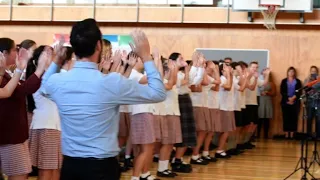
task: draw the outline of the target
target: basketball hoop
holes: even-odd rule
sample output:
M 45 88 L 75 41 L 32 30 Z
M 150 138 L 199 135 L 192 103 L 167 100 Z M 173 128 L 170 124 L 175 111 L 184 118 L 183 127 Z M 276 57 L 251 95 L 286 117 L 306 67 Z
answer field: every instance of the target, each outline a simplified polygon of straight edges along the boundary
M 267 29 L 271 30 L 276 29 L 275 24 L 277 14 L 280 8 L 280 5 L 268 4 L 260 4 L 261 7 L 265 7 L 268 9 L 262 9 L 261 12 L 264 18 L 264 25 Z

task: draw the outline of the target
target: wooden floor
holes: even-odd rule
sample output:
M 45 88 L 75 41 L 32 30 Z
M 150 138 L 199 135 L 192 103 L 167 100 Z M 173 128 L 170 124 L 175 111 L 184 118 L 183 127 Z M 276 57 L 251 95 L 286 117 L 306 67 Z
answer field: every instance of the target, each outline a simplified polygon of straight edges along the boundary
M 235 156 L 227 160 L 221 160 L 216 163 L 213 163 L 207 166 L 194 166 L 193 173 L 189 174 L 180 174 L 174 179 L 181 180 L 228 180 L 281 180 L 291 173 L 292 173 L 300 157 L 300 145 L 299 141 L 275 141 L 269 140 L 267 141 L 261 141 L 257 142 L 257 148 L 253 150 L 249 150 L 240 156 Z M 316 178 L 320 176 L 320 169 L 318 165 L 314 165 L 310 170 Z M 131 176 L 131 171 L 123 174 L 121 180 L 130 180 Z M 302 173 L 298 172 L 288 180 L 300 180 Z M 157 164 L 153 164 L 152 174 L 156 173 Z M 310 151 L 309 156 L 310 158 L 314 146 L 310 146 Z M 31 180 L 35 180 L 34 178 L 30 178 Z

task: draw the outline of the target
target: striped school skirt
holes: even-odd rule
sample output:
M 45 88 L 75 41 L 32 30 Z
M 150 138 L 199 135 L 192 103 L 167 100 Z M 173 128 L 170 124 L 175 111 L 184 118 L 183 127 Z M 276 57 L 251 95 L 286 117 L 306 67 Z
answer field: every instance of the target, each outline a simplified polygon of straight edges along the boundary
M 121 112 L 120 113 L 120 117 L 119 132 L 118 136 L 121 137 L 128 137 L 130 134 L 130 115 L 129 113 Z
M 234 113 L 234 111 L 226 111 L 220 110 L 220 121 L 219 123 L 215 125 L 216 132 L 231 132 L 235 130 L 236 128 Z
M 131 137 L 131 141 L 133 145 L 146 144 L 150 144 L 156 142 L 156 139 L 154 125 L 154 118 L 153 114 L 149 113 L 139 113 L 141 114 L 136 114 L 131 116 L 131 127 L 130 131 Z
M 206 131 L 208 132 L 213 131 L 211 127 L 212 127 L 211 122 L 211 118 L 209 109 L 205 107 L 194 107 L 193 109 L 196 125 L 196 130 L 199 131 Z
M 62 165 L 61 139 L 61 132 L 57 130 L 51 129 L 31 129 L 30 132 L 29 142 L 30 150 L 32 165 L 39 168 L 39 169 L 48 170 L 52 170 L 61 169 Z
M 11 176 L 26 175 L 30 173 L 32 169 L 31 166 L 31 162 L 29 150 L 28 145 L 28 140 L 23 143 L 17 144 L 0 145 L 0 159 L 2 172 L 8 176 Z

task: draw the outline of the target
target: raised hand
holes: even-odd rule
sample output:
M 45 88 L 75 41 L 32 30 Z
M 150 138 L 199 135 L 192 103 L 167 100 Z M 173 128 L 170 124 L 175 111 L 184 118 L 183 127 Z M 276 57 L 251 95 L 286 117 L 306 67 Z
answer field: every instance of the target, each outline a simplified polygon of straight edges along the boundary
M 25 61 L 29 62 L 28 61 L 32 56 L 33 54 L 31 53 L 34 53 L 30 50 L 26 50 L 25 48 L 20 48 L 19 50 L 18 57 L 16 61 L 16 62 L 19 61 Z M 23 70 L 22 68 L 21 70 Z
M 0 52 L 0 75 L 3 75 L 5 73 L 6 63 L 4 55 L 3 56 L 2 52 Z
M 111 59 L 107 58 L 107 56 L 103 56 L 100 64 L 100 67 L 107 72 L 110 70 L 111 64 L 112 64 Z
M 66 53 L 67 49 L 63 46 L 65 42 L 64 43 L 64 39 L 61 39 L 58 44 L 54 47 L 55 58 L 54 62 L 59 65 L 62 65 L 64 60 L 65 60 L 66 56 Z
M 136 29 L 130 34 L 133 39 L 133 44 L 130 43 L 131 48 L 133 52 L 137 54 L 142 60 L 144 62 L 153 60 L 152 59 L 150 53 L 150 47 L 149 42 L 147 37 L 143 31 L 139 29 Z
M 121 54 L 120 50 L 117 50 L 114 54 L 114 55 L 111 59 L 112 64 L 111 69 L 110 71 L 112 72 L 116 72 L 116 71 L 118 67 L 121 62 Z
M 199 56 L 199 53 L 196 51 L 195 51 L 192 56 L 192 58 L 193 66 L 198 67 L 199 63 L 198 65 Z
M 121 57 L 122 61 L 127 60 L 127 58 L 128 54 L 126 50 L 123 50 L 121 54 Z
M 132 52 L 129 56 L 129 58 L 128 62 L 129 66 L 133 68 L 136 64 L 138 59 L 138 57 L 133 53 Z
M 263 72 L 264 75 L 269 75 L 271 73 L 271 69 L 270 68 L 266 68 Z
M 160 55 L 159 50 L 157 47 L 153 47 L 152 50 L 152 55 L 154 59 L 160 59 Z
M 253 76 L 256 78 L 260 77 L 259 76 L 259 73 L 258 72 L 254 72 Z
M 204 67 L 204 65 L 206 61 L 206 60 L 203 54 L 201 52 L 199 56 L 199 61 L 198 62 L 200 67 Z

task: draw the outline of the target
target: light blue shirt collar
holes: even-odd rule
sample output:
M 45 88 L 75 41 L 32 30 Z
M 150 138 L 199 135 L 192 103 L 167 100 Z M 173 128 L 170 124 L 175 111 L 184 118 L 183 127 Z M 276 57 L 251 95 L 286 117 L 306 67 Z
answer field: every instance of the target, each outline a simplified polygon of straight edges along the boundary
M 80 68 L 93 69 L 97 69 L 98 71 L 98 64 L 93 62 L 83 61 L 76 61 L 73 67 L 74 68 Z

